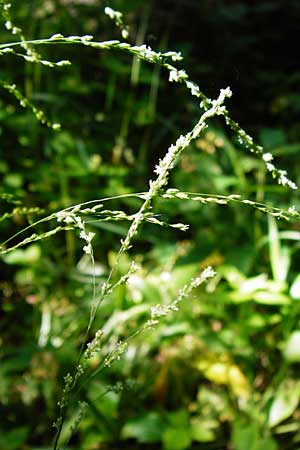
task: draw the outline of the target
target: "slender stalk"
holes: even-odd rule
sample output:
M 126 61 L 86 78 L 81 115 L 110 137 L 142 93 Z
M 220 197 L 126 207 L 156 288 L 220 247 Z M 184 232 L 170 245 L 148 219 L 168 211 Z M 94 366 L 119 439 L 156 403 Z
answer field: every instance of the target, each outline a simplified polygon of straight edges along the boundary
M 147 193 L 143 204 L 135 215 L 124 240 L 121 241 L 121 246 L 106 281 L 102 287 L 102 291 L 97 302 L 92 311 L 85 335 L 86 340 L 98 310 L 105 297 L 111 292 L 112 288 L 110 282 L 120 261 L 121 255 L 131 248 L 133 239 L 136 236 L 141 225 L 144 221 L 144 216 L 151 208 L 153 199 L 158 196 L 168 182 L 169 174 L 174 167 L 181 154 L 190 144 L 206 127 L 206 120 L 213 116 L 222 114 L 224 110 L 223 103 L 227 97 L 230 97 L 231 91 L 228 89 L 221 91 L 218 99 L 212 102 L 212 107 L 202 115 L 193 129 L 184 136 L 180 136 L 177 140 L 175 144 L 170 146 L 165 156 L 154 169 L 157 177 L 154 181 L 150 180 L 149 185 L 149 189 Z M 61 423 L 65 420 L 65 408 L 69 400 L 71 393 L 77 384 L 77 382 L 84 372 L 85 368 L 84 359 L 85 357 L 84 344 L 81 348 L 78 364 L 71 379 L 70 385 L 66 385 L 64 391 L 64 400 L 60 410 L 59 426 L 56 438 L 56 446 L 53 450 L 57 450 L 57 447 L 62 429 Z

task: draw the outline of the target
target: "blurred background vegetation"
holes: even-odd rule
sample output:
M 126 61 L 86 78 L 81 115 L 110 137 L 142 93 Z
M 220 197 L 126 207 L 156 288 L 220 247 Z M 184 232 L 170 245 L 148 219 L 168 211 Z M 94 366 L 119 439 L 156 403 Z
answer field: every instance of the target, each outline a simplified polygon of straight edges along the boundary
M 190 223 L 188 233 L 145 225 L 130 256 L 123 257 L 117 275 L 126 274 L 133 255 L 142 267 L 127 286 L 121 286 L 103 305 L 93 328 L 106 327 L 108 349 L 143 321 L 148 307 L 169 301 L 187 280 L 209 264 L 217 270 L 217 277 L 184 304 L 180 312 L 168 317 L 157 329 L 132 340 L 124 357 L 85 386 L 78 397 L 90 405 L 69 445 L 69 449 L 145 449 L 158 450 L 211 449 L 258 450 L 295 449 L 300 446 L 299 407 L 300 320 L 299 223 L 277 221 L 243 205 L 205 205 L 179 200 L 157 201 L 156 212 L 168 221 Z M 12 194 L 19 203 L 1 199 L 1 241 L 47 214 L 80 202 L 145 190 L 156 162 L 179 135 L 189 130 L 199 117 L 199 107 L 182 86 L 168 84 L 168 75 L 157 66 L 151 66 L 123 54 L 73 46 L 39 48 L 48 59 L 71 59 L 73 66 L 53 70 L 9 56 L 2 57 L 1 79 L 17 85 L 33 103 L 40 106 L 53 120 L 63 123 L 59 133 L 42 126 L 3 89 L 0 96 L 1 180 L 0 193 Z M 176 0 L 116 0 L 108 3 L 100 0 L 15 0 L 11 9 L 16 23 L 28 38 L 48 37 L 58 32 L 67 36 L 90 34 L 97 40 L 118 39 L 120 34 L 102 10 L 108 5 L 123 12 L 131 29 L 130 42 L 138 44 L 146 43 L 157 50 L 177 50 L 184 54 L 184 67 L 207 95 L 216 98 L 220 89 L 229 85 L 234 93 L 229 106 L 232 116 L 271 153 L 296 182 L 300 182 L 299 61 L 293 49 L 299 35 L 300 1 Z M 64 376 L 76 364 L 81 340 L 84 335 L 93 292 L 92 268 L 73 232 L 67 232 L 1 256 L 0 422 L 0 450 L 50 449 L 54 431 L 50 427 L 56 415 Z M 221 121 L 213 120 L 206 131 L 183 156 L 171 179 L 170 185 L 184 191 L 220 194 L 233 194 L 286 209 L 293 205 L 299 208 L 299 195 L 275 184 L 258 159 L 241 148 Z M 129 224 L 121 222 L 94 222 L 89 227 L 97 234 L 94 241 L 97 283 L 106 278 Z M 135 198 L 123 198 L 110 203 L 110 207 L 135 213 L 140 203 Z M 11 36 L 1 27 L 1 42 L 11 41 Z M 46 232 L 46 224 L 38 229 Z

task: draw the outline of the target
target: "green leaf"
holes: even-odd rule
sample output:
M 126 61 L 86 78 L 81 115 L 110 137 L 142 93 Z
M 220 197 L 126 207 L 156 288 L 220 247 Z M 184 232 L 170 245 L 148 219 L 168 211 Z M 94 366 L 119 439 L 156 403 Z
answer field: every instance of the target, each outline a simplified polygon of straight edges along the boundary
M 121 435 L 122 439 L 135 438 L 138 442 L 143 443 L 153 443 L 160 442 L 162 437 L 163 432 L 165 427 L 159 414 L 154 412 L 151 412 L 145 415 L 134 419 L 127 422 L 121 431 Z
M 101 396 L 97 395 L 96 400 L 94 400 L 95 405 L 103 416 L 105 415 L 108 420 L 116 418 L 115 417 L 117 412 L 120 396 L 120 394 L 112 391 L 113 392 L 108 392 L 103 396 L 102 394 Z M 93 387 L 92 385 L 90 391 L 94 391 L 97 385 L 96 382 Z
M 20 449 L 23 444 L 25 443 L 27 436 L 29 432 L 29 428 L 27 427 L 20 427 L 7 432 L 1 432 L 0 439 L 0 448 L 2 448 L 6 450 L 16 450 Z
M 236 267 L 227 265 L 224 265 L 220 271 L 225 278 L 233 289 L 240 289 L 240 286 L 245 282 L 246 278 Z
M 33 245 L 29 245 L 26 249 L 17 249 L 7 254 L 2 256 L 2 257 L 6 264 L 27 265 L 29 265 L 35 263 L 40 259 L 41 255 L 41 250 L 40 246 L 36 244 L 31 244 Z
M 215 434 L 214 432 L 209 425 L 212 425 L 208 422 L 204 422 L 202 418 L 196 418 L 191 421 L 191 433 L 193 441 L 202 442 L 211 442 L 215 440 Z
M 300 299 L 300 274 L 298 274 L 292 284 L 290 290 L 290 296 L 294 299 Z
M 190 326 L 188 322 L 179 322 L 181 323 L 169 324 L 171 325 L 165 324 L 164 323 L 164 327 L 159 331 L 159 335 L 161 338 L 172 337 L 180 335 L 184 335 L 190 332 Z
M 175 427 L 182 428 L 189 427 L 189 415 L 187 411 L 183 409 L 176 411 L 168 414 L 168 421 L 170 425 Z
M 234 423 L 233 430 L 232 438 L 233 450 L 256 450 L 256 446 L 258 442 L 259 438 L 259 434 L 258 427 L 256 423 L 246 424 L 238 420 Z
M 289 380 L 284 380 L 278 390 L 272 403 L 269 413 L 268 423 L 269 427 L 273 427 L 280 423 L 284 420 L 291 416 L 297 407 L 300 399 L 300 381 L 291 380 L 291 379 Z
M 274 217 L 268 215 L 269 231 L 269 245 L 270 259 L 273 276 L 275 281 L 280 282 L 284 282 L 287 276 L 290 264 L 290 251 L 288 247 L 281 246 L 279 234 L 277 224 Z
M 187 428 L 168 428 L 163 434 L 162 438 L 163 442 L 163 450 L 183 450 L 191 447 L 192 440 L 192 436 L 191 429 Z
M 300 330 L 299 330 L 292 332 L 287 341 L 284 347 L 283 352 L 285 359 L 289 362 L 300 362 Z
M 257 303 L 268 305 L 283 305 L 288 304 L 290 303 L 290 299 L 288 296 L 281 293 L 277 292 L 259 291 L 261 292 L 256 292 L 253 296 L 253 300 Z
M 255 448 L 255 450 L 277 450 L 278 448 L 276 441 L 271 437 L 266 437 L 259 441 L 259 442 Z
M 233 430 L 232 440 L 233 446 L 233 450 L 277 450 L 277 445 L 275 441 L 271 436 L 261 437 L 259 431 L 259 426 L 255 423 L 247 424 L 240 420 L 238 420 L 234 423 Z
M 10 187 L 15 189 L 21 187 L 23 183 L 23 177 L 21 174 L 15 173 L 9 173 L 11 174 L 7 174 L 4 178 L 4 184 L 5 184 Z

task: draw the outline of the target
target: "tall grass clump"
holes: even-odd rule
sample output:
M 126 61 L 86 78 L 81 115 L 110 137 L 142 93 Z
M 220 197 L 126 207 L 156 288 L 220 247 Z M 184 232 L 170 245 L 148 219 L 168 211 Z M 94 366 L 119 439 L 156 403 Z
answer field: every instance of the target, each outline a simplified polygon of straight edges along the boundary
M 93 288 L 91 307 L 86 319 L 86 329 L 78 344 L 77 366 L 64 375 L 57 414 L 53 424 L 55 431 L 53 450 L 65 449 L 89 406 L 81 397 L 81 392 L 88 383 L 119 360 L 125 353 L 131 340 L 142 333 L 153 332 L 163 319 L 179 309 L 183 301 L 191 296 L 202 284 L 216 275 L 215 270 L 209 265 L 187 283 L 182 286 L 171 301 L 153 306 L 148 310 L 142 310 L 142 323 L 130 330 L 129 334 L 111 345 L 104 326 L 97 329 L 97 319 L 104 304 L 119 287 L 128 283 L 140 269 L 139 263 L 132 256 L 136 238 L 146 223 L 185 232 L 190 227 L 186 223 L 170 223 L 154 210 L 157 199 L 176 200 L 197 204 L 225 206 L 234 203 L 250 207 L 273 218 L 287 220 L 299 219 L 299 213 L 293 205 L 286 210 L 246 198 L 240 193 L 225 195 L 183 191 L 169 186 L 170 175 L 183 153 L 188 151 L 192 143 L 204 134 L 211 120 L 216 117 L 223 120 L 242 147 L 262 161 L 267 172 L 278 184 L 297 190 L 296 184 L 288 178 L 287 172 L 276 167 L 272 154 L 256 144 L 250 135 L 231 117 L 227 104 L 232 94 L 230 87 L 221 90 L 216 100 L 208 98 L 182 67 L 183 56 L 176 51 L 158 52 L 147 45 L 133 45 L 128 41 L 112 40 L 97 42 L 92 35 L 75 36 L 64 36 L 60 33 L 41 39 L 26 39 L 21 29 L 14 25 L 9 4 L 1 0 L 1 11 L 4 24 L 11 37 L 10 42 L 0 43 L 0 56 L 4 59 L 8 55 L 23 59 L 28 63 L 42 65 L 50 69 L 62 70 L 72 63 L 68 60 L 50 61 L 42 55 L 44 47 L 76 46 L 81 52 L 86 48 L 96 51 L 125 53 L 139 60 L 162 68 L 169 82 L 184 85 L 188 94 L 199 102 L 199 118 L 189 131 L 179 136 L 156 164 L 152 178 L 146 183 L 144 192 L 113 195 L 104 198 L 88 199 L 83 202 L 46 215 L 39 205 L 30 208 L 19 204 L 17 200 L 5 193 L 1 194 L 2 198 L 15 204 L 12 211 L 4 213 L 2 219 L 9 219 L 18 214 L 37 214 L 44 215 L 41 219 L 34 221 L 1 244 L 0 255 L 5 255 L 34 243 L 46 240 L 61 232 L 72 233 L 81 242 L 81 251 L 89 261 L 92 268 Z M 128 223 L 127 233 L 122 239 L 106 280 L 98 281 L 94 244 L 96 234 L 91 228 L 91 224 L 116 221 Z M 21 88 L 7 80 L 0 80 L 1 87 L 17 99 L 21 107 L 31 110 L 36 119 L 55 133 L 60 133 L 65 124 L 49 119 L 47 114 L 22 92 Z M 123 40 L 130 39 L 130 30 L 120 12 L 106 6 L 104 13 L 120 28 Z M 112 201 L 125 198 L 134 200 L 140 205 L 134 213 L 111 208 Z M 120 275 L 119 266 L 125 253 L 133 260 L 125 274 Z M 95 357 L 99 357 L 98 364 L 94 365 Z M 37 231 L 42 226 L 43 232 Z

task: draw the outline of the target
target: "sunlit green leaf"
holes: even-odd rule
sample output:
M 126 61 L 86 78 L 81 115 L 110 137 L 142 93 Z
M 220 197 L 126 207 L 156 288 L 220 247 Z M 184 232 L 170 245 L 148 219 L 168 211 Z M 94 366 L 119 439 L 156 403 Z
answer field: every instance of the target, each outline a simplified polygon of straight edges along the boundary
M 25 249 L 17 249 L 7 254 L 2 256 L 2 257 L 7 264 L 29 265 L 37 262 L 41 256 L 41 250 L 40 246 L 36 244 L 32 244 Z
M 276 293 L 265 291 L 258 291 L 260 292 L 256 292 L 253 296 L 253 300 L 258 303 L 268 305 L 282 305 L 289 304 L 290 302 L 290 298 L 286 295 L 280 293 Z
M 298 274 L 294 280 L 290 288 L 290 294 L 293 299 L 300 299 L 300 274 Z
M 196 418 L 198 419 L 191 420 L 191 432 L 192 438 L 194 441 L 201 442 L 211 442 L 215 440 L 216 435 L 213 429 L 208 425 L 211 425 L 207 422 L 206 422 L 201 418 Z
M 285 357 L 286 360 L 290 362 L 300 362 L 300 330 L 299 330 L 292 332 L 284 346 L 283 353 Z
M 269 414 L 268 423 L 269 427 L 273 427 L 277 425 L 287 418 L 291 416 L 297 407 L 300 399 L 300 382 L 293 380 L 284 380 L 276 393 L 270 409 Z

